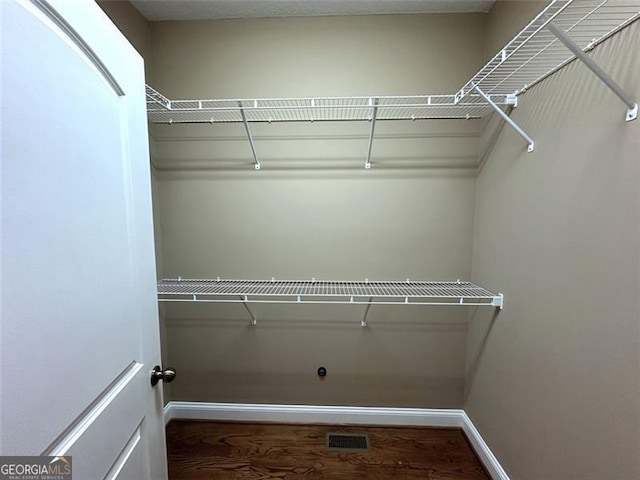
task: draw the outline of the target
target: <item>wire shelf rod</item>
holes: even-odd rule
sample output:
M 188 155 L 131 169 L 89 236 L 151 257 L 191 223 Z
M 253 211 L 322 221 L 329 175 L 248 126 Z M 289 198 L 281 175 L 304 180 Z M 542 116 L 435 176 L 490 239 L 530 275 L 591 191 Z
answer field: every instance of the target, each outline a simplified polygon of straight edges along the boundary
M 378 122 L 405 121 L 443 120 L 478 120 L 484 118 L 486 114 L 464 114 L 412 116 L 388 118 L 378 118 Z M 159 124 L 166 124 L 170 125 L 175 124 L 185 125 L 214 124 L 218 124 L 239 123 L 235 120 L 212 120 L 208 119 L 198 120 L 193 119 L 187 120 L 182 120 L 170 118 L 163 120 L 157 120 L 152 123 Z M 344 119 L 340 120 L 330 119 L 315 119 L 314 123 L 339 123 L 359 121 L 367 121 L 364 119 Z M 261 123 L 265 124 L 272 123 L 300 123 L 302 120 L 294 119 L 289 120 L 254 120 L 250 123 Z

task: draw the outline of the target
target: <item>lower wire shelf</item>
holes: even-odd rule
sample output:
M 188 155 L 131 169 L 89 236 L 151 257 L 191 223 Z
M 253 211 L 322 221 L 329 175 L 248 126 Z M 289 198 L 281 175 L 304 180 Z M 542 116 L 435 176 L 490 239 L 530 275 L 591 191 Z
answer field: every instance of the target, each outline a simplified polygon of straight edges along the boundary
M 373 281 L 280 280 L 184 279 L 179 277 L 174 279 L 163 279 L 158 282 L 158 301 L 163 302 L 243 303 L 252 317 L 252 324 L 256 324 L 256 319 L 247 304 L 253 303 L 300 304 L 342 304 L 367 305 L 367 310 L 361 324 L 366 327 L 366 316 L 371 305 L 435 305 L 458 306 L 491 306 L 503 309 L 503 294 L 494 293 L 470 282 Z

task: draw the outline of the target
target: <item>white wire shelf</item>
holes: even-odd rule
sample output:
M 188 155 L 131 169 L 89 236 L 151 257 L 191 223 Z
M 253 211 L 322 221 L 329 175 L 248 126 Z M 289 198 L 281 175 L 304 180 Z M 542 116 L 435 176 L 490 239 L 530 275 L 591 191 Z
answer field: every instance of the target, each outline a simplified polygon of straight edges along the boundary
M 582 51 L 588 51 L 627 25 L 640 17 L 640 0 L 556 0 L 549 3 L 545 9 L 536 17 L 510 42 L 488 62 L 485 66 L 464 85 L 456 95 L 456 99 L 461 100 L 477 86 L 487 94 L 496 95 L 509 93 L 519 95 L 577 57 L 546 27 L 549 22 L 565 32 Z
M 248 123 L 365 121 L 380 120 L 475 119 L 484 117 L 492 108 L 478 95 L 470 95 L 463 101 L 457 103 L 455 95 L 376 96 L 364 97 L 343 97 L 235 99 L 171 100 L 147 85 L 147 105 L 148 117 L 151 122 L 160 124 L 203 123 L 244 123 L 243 112 Z M 514 103 L 510 95 L 495 95 L 491 97 L 498 105 L 506 105 Z
M 158 299 L 162 302 L 258 303 L 286 303 L 388 305 L 440 305 L 463 306 L 487 306 L 502 307 L 503 299 L 502 294 L 496 294 L 470 282 L 372 281 L 274 280 L 186 279 L 164 279 L 158 282 Z

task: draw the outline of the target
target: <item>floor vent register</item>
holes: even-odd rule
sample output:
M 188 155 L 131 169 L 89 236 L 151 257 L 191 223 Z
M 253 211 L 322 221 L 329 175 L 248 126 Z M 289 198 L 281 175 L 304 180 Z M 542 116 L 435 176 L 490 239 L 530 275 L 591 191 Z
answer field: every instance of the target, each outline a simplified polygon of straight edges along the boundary
M 327 449 L 335 451 L 364 451 L 369 450 L 369 440 L 368 435 L 364 434 L 340 433 L 328 433 L 326 439 Z

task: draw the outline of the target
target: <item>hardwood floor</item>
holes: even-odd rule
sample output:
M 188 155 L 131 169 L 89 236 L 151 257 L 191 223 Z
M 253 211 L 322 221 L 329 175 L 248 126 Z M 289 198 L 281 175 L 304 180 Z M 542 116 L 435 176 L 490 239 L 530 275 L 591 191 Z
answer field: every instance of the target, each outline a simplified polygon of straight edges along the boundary
M 327 425 L 291 425 L 173 420 L 167 427 L 169 480 L 237 480 L 246 479 L 259 480 L 276 479 L 280 480 L 309 479 L 348 480 L 355 479 L 380 480 L 387 479 L 410 480 L 485 480 L 490 478 L 477 459 L 461 430 L 456 429 L 392 427 L 333 426 Z M 327 451 L 324 438 L 328 432 L 364 433 L 369 435 L 370 450 L 361 452 Z

